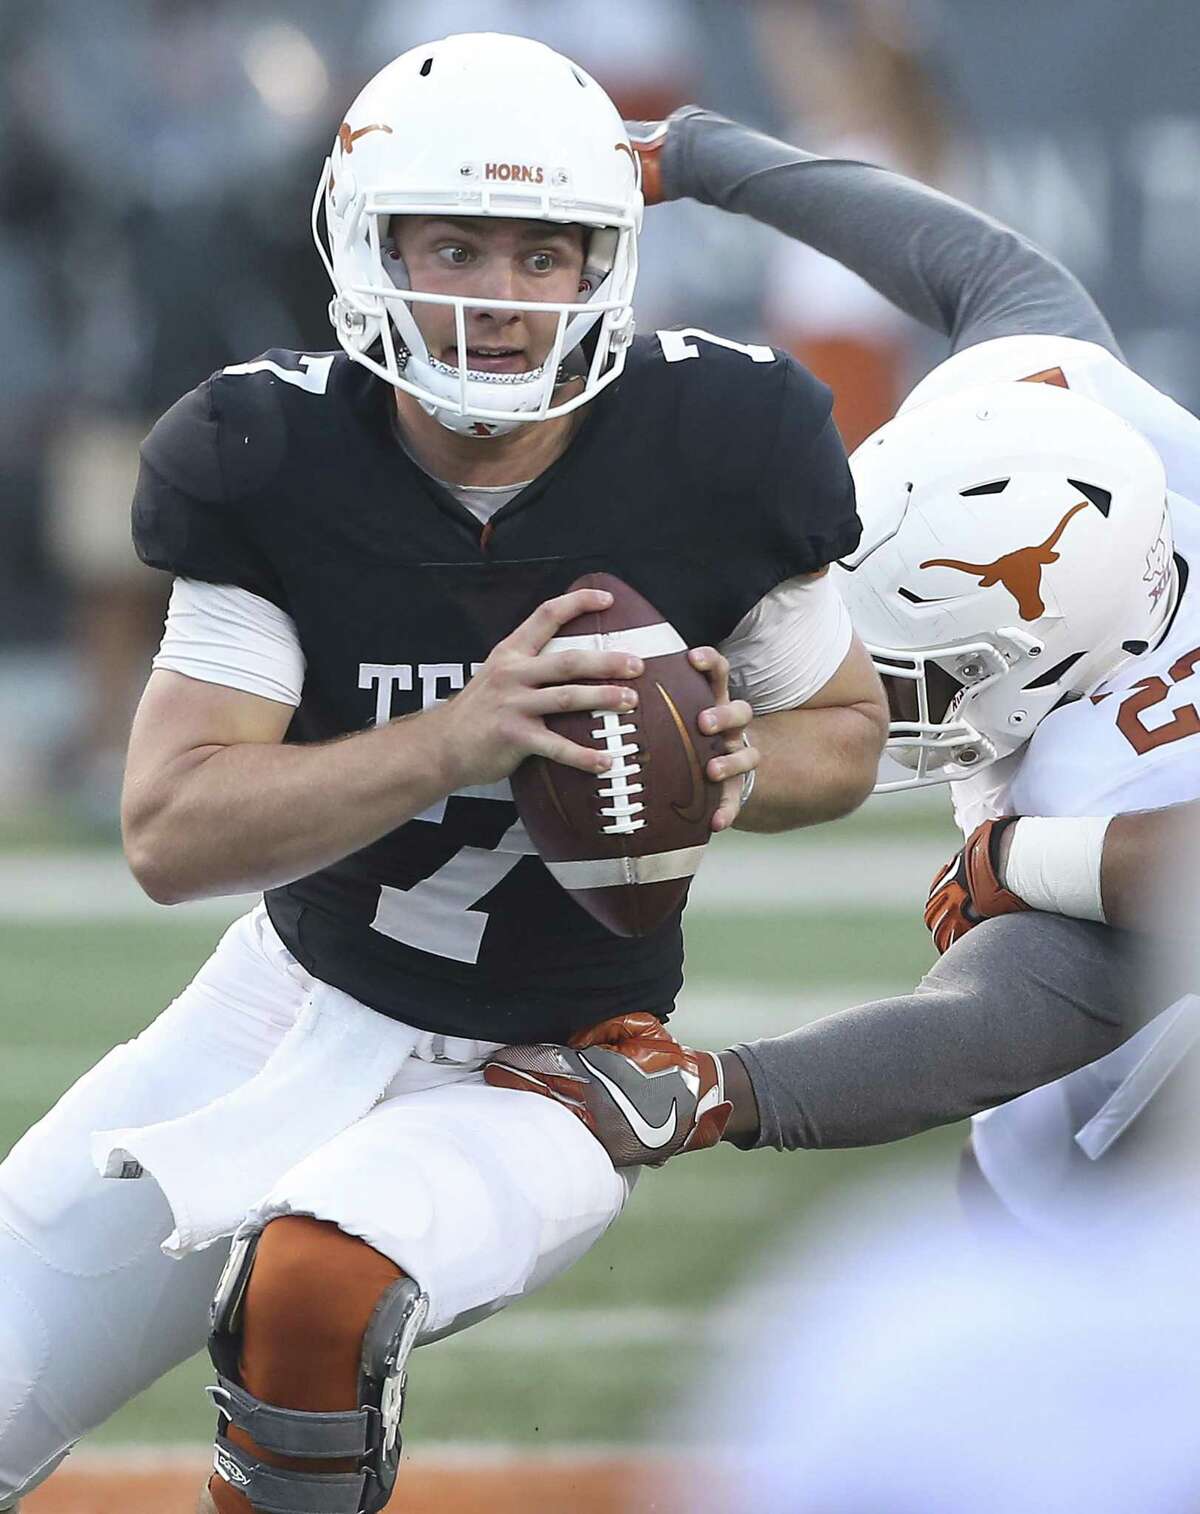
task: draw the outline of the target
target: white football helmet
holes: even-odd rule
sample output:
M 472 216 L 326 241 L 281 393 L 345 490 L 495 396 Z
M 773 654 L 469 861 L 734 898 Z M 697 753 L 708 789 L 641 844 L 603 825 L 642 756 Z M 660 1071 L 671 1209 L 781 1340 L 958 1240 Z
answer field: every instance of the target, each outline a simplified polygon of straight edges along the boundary
M 610 97 L 583 70 L 539 42 L 507 35 L 462 34 L 414 48 L 382 69 L 351 105 L 320 178 L 312 212 L 314 238 L 335 290 L 329 317 L 347 354 L 389 383 L 415 396 L 427 411 L 457 433 L 481 436 L 505 434 L 519 424 L 563 415 L 591 399 L 621 373 L 633 332 L 632 300 L 637 270 L 637 237 L 643 213 L 640 164 Z M 529 219 L 588 228 L 587 286 L 578 303 L 538 303 L 429 294 L 407 289 L 408 276 L 388 245 L 389 219 L 396 214 Z M 478 308 L 550 311 L 559 315 L 555 343 L 543 366 L 526 374 L 468 370 L 465 312 Z M 411 309 L 421 302 L 454 306 L 459 362 L 454 368 L 429 354 Z M 578 352 L 574 365 L 583 391 L 555 405 L 561 363 Z M 596 333 L 586 357 L 577 350 L 590 333 Z M 323 206 L 327 244 L 318 223 Z
M 890 421 L 857 449 L 850 461 L 864 530 L 859 549 L 836 569 L 839 588 L 888 691 L 892 717 L 887 752 L 912 775 L 876 785 L 877 792 L 963 779 L 1016 749 L 1063 698 L 1085 695 L 1155 640 L 1167 620 L 1176 588 L 1163 464 L 1150 444 L 1121 418 L 1094 402 L 1057 387 L 1000 381 L 926 403 Z

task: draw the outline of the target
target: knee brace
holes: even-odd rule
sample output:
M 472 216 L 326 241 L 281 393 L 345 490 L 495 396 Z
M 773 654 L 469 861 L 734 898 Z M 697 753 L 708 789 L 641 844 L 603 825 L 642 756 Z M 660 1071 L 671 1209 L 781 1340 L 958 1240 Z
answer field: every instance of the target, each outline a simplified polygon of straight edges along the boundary
M 217 1374 L 217 1385 L 208 1390 L 219 1411 L 214 1462 L 216 1473 L 265 1514 L 374 1514 L 386 1505 L 394 1485 L 401 1453 L 400 1425 L 407 1377 L 406 1364 L 427 1313 L 428 1300 L 413 1280 L 402 1276 L 385 1288 L 375 1305 L 361 1339 L 356 1408 L 326 1412 L 291 1409 L 264 1402 L 244 1386 L 240 1369 L 246 1296 L 262 1233 L 257 1231 L 236 1241 L 214 1298 L 209 1349 Z M 354 1462 L 357 1470 L 346 1472 L 295 1471 L 274 1466 L 228 1438 L 228 1427 L 235 1426 L 265 1452 L 301 1460 Z

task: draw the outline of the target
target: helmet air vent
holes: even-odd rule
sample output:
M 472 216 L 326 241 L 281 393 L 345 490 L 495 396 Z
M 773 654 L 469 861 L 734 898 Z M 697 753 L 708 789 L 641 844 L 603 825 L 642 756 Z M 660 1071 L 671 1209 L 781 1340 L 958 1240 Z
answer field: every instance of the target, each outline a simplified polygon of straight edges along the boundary
M 1028 690 L 1035 690 L 1051 686 L 1061 680 L 1065 675 L 1083 656 L 1084 652 L 1077 652 L 1070 655 L 1042 674 L 1023 687 Z
M 971 487 L 960 491 L 960 497 L 972 497 L 1002 493 L 1010 481 L 1007 477 L 999 480 Z
M 578 83 L 582 89 L 587 87 L 587 82 L 578 70 L 572 67 L 572 73 L 577 83 Z
M 1112 497 L 1111 492 L 1098 486 L 1072 479 L 1068 479 L 1068 483 L 1075 489 L 1084 494 L 1106 519 L 1110 512 Z
M 419 71 L 420 77 L 428 77 L 432 70 L 434 60 L 432 56 L 425 59 Z
M 1141 656 L 1148 648 L 1149 643 L 1143 640 L 1129 640 L 1122 643 L 1122 650 L 1134 656 Z

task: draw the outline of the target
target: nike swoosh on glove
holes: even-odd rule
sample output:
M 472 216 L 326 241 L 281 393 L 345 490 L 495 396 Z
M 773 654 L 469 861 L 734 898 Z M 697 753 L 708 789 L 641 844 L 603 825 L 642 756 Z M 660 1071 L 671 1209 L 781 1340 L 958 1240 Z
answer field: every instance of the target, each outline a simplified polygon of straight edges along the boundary
M 615 1167 L 657 1165 L 682 1152 L 706 1148 L 719 1142 L 733 1108 L 725 1096 L 722 1064 L 715 1054 L 683 1047 L 651 1013 L 636 1013 L 612 1019 L 574 1037 L 568 1046 L 545 1044 L 504 1047 L 484 1064 L 484 1079 L 493 1086 L 539 1093 L 556 1100 L 583 1122 L 607 1152 Z
M 984 822 L 973 831 L 961 851 L 934 877 L 924 912 L 924 919 L 940 955 L 982 920 L 1004 914 L 1029 910 L 1027 903 L 1000 883 L 996 870 L 997 848 L 1004 829 L 1020 817 L 1009 817 Z

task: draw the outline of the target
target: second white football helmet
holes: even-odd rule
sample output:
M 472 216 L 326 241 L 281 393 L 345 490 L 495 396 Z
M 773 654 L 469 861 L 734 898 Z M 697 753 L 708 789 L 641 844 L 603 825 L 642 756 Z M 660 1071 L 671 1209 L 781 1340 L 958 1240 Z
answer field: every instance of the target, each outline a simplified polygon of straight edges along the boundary
M 632 301 L 637 269 L 637 237 L 643 212 L 640 167 L 618 112 L 603 89 L 577 65 L 538 42 L 507 35 L 461 34 L 415 48 L 392 62 L 368 83 L 348 111 L 320 179 L 313 207 L 313 235 L 336 292 L 329 313 L 342 347 L 355 361 L 416 398 L 445 425 L 464 434 L 500 435 L 521 423 L 563 415 L 594 397 L 621 372 L 633 333 Z M 527 219 L 582 226 L 590 231 L 585 278 L 588 285 L 576 303 L 533 303 L 424 293 L 408 288 L 402 264 L 388 254 L 388 225 L 393 215 Z M 555 341 L 544 363 L 530 373 L 473 372 L 468 366 L 465 312 L 477 308 L 549 311 L 558 317 Z M 445 364 L 428 352 L 412 311 L 420 302 L 452 306 L 455 313 L 459 365 Z M 560 365 L 594 332 L 593 343 L 577 367 L 583 390 L 555 404 Z
M 1163 465 L 1148 441 L 1110 410 L 1061 388 L 1000 381 L 934 400 L 897 416 L 860 446 L 851 459 L 864 531 L 858 551 L 836 569 L 839 587 L 888 690 L 892 713 L 887 752 L 912 775 L 877 785 L 878 791 L 963 779 L 1022 745 L 1062 698 L 1086 694 L 1154 640 L 1168 617 L 1175 584 Z

